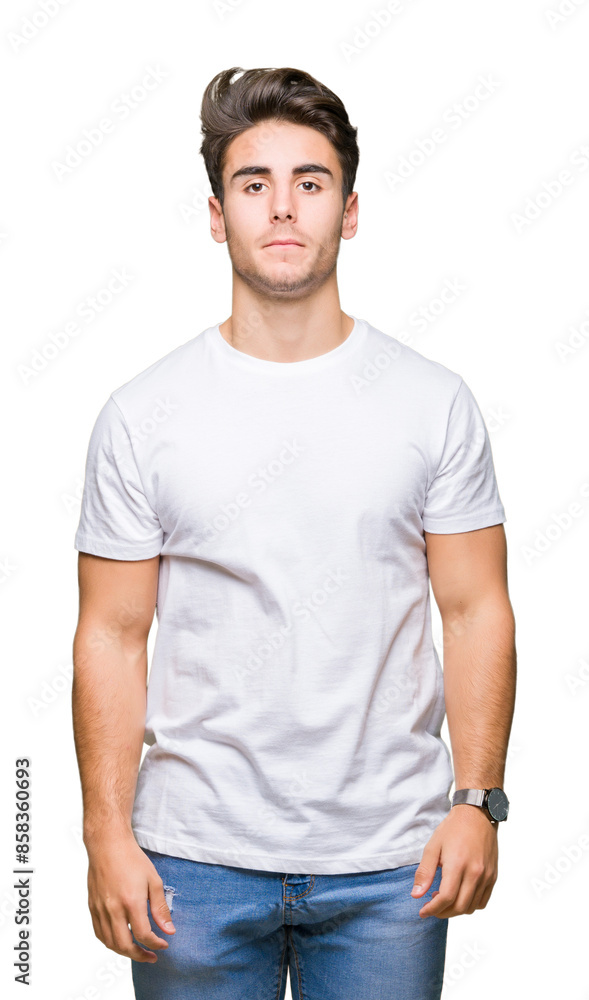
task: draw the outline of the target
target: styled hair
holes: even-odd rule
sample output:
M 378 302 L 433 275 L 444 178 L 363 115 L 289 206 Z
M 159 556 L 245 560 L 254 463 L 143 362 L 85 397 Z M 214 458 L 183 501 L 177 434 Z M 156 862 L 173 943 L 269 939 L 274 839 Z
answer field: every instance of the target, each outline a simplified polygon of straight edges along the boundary
M 359 150 L 356 138 L 358 129 L 351 125 L 345 108 L 339 97 L 307 72 L 289 67 L 277 68 L 256 68 L 243 71 L 242 67 L 233 67 L 217 74 L 206 87 L 201 106 L 201 115 L 203 140 L 200 147 L 213 193 L 223 207 L 224 194 L 222 176 L 227 148 L 233 139 L 252 126 L 269 119 L 308 126 L 321 132 L 333 144 L 343 173 L 342 186 L 343 205 L 353 190 L 359 159 Z M 242 74 L 234 81 L 230 82 L 236 73 Z

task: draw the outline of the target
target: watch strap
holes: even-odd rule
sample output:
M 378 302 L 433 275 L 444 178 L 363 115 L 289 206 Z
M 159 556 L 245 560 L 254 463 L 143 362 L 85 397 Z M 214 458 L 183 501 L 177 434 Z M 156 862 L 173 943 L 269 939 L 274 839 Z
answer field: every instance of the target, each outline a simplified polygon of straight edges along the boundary
M 498 821 L 492 817 L 488 809 L 486 802 L 488 791 L 487 789 L 460 789 L 455 791 L 452 797 L 452 806 L 465 803 L 479 807 L 486 813 L 488 819 L 493 826 L 498 826 Z
M 481 807 L 483 807 L 487 793 L 487 789 L 468 789 L 460 789 L 454 792 L 452 799 L 452 805 L 465 803 Z

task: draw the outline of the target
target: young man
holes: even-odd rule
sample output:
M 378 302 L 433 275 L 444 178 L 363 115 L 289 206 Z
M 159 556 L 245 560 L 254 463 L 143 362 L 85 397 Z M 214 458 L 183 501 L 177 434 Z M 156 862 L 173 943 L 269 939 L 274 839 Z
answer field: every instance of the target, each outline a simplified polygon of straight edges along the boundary
M 203 96 L 203 154 L 214 194 L 209 200 L 213 239 L 227 243 L 233 271 L 232 315 L 179 346 L 110 394 L 92 429 L 76 544 L 79 554 L 80 616 L 74 643 L 74 729 L 84 800 L 84 839 L 89 855 L 89 905 L 96 935 L 111 949 L 131 958 L 135 996 L 161 1000 L 284 997 L 288 967 L 294 1000 L 436 999 L 441 994 L 448 919 L 487 906 L 497 874 L 497 822 L 508 814 L 502 783 L 516 687 L 515 625 L 507 587 L 504 509 L 499 496 L 487 430 L 475 399 L 461 376 L 341 309 L 335 268 L 341 241 L 355 236 L 358 220 L 356 133 L 339 98 L 307 73 L 292 69 L 232 69 L 215 76 Z M 444 673 L 432 642 L 429 579 L 444 623 Z M 459 802 L 451 809 L 452 760 L 439 730 L 447 710 Z M 147 636 L 157 609 L 158 631 L 147 691 Z M 149 748 L 139 770 L 143 739 Z

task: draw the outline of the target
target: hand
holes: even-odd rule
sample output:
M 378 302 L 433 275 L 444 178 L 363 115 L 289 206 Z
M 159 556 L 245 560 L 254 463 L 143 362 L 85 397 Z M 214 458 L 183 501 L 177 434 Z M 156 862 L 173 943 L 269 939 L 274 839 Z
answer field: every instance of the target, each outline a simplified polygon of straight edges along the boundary
M 151 913 L 158 926 L 166 933 L 176 933 L 165 897 L 162 880 L 153 864 L 138 844 L 131 832 L 118 836 L 108 835 L 86 843 L 89 858 L 88 887 L 88 900 L 95 934 L 109 949 L 139 962 L 157 962 L 157 956 L 146 948 L 165 949 L 169 943 L 152 931 L 147 910 L 147 899 L 149 898 Z M 137 941 L 148 947 L 141 947 L 132 940 L 132 933 Z
M 445 918 L 463 914 L 472 914 L 475 909 L 485 909 L 498 875 L 498 857 L 497 826 L 493 825 L 483 809 L 467 804 L 458 804 L 452 808 L 435 830 L 425 847 L 414 880 L 413 897 L 417 898 L 429 890 L 438 866 L 442 865 L 442 876 L 439 890 L 434 891 L 431 899 L 419 911 L 420 917 L 434 916 Z

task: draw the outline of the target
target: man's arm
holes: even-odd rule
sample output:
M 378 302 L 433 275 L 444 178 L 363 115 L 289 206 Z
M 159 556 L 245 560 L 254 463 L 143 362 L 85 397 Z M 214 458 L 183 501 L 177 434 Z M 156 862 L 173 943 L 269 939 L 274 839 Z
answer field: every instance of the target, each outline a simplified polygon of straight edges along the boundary
M 454 764 L 456 788 L 503 787 L 506 756 L 514 711 L 516 679 L 515 619 L 508 594 L 506 541 L 503 524 L 498 525 L 462 533 L 441 535 L 425 533 L 430 581 L 443 623 L 443 662 L 445 703 Z
M 145 727 L 147 667 L 147 640 L 157 601 L 159 557 L 136 561 L 114 560 L 80 552 L 78 566 L 80 601 L 79 618 L 73 645 L 74 672 L 72 696 L 74 739 L 82 786 L 84 816 L 82 833 L 89 858 L 89 902 L 95 933 L 111 949 L 139 961 L 157 961 L 155 954 L 133 943 L 128 922 L 137 940 L 153 948 L 167 947 L 167 943 L 152 932 L 147 913 L 148 897 L 154 918 L 165 931 L 164 923 L 170 916 L 159 875 L 134 838 L 131 821 Z
M 425 533 L 428 567 L 433 593 L 441 615 L 443 628 L 444 695 L 453 756 L 456 789 L 502 787 L 515 701 L 516 673 L 515 620 L 508 593 L 506 540 L 503 523 L 472 531 L 449 534 Z M 422 909 L 423 915 L 435 914 L 442 917 L 471 912 L 486 905 L 496 876 L 496 830 L 483 810 L 465 804 L 453 808 L 438 829 L 444 827 L 447 870 L 446 884 L 440 887 L 439 895 Z M 467 860 L 466 866 L 459 872 L 460 855 Z

